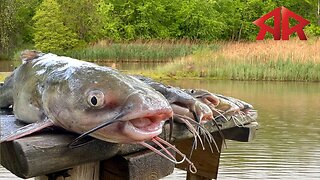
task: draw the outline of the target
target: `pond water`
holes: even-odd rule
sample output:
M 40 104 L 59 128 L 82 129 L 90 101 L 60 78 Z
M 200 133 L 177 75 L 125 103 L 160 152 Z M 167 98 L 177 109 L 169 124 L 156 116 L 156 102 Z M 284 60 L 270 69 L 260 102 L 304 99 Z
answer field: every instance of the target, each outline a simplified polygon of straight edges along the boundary
M 258 110 L 260 127 L 255 139 L 251 142 L 243 143 L 232 141 L 227 141 L 228 147 L 222 152 L 219 170 L 218 179 L 320 179 L 320 83 L 288 82 L 226 81 L 202 80 L 171 80 L 164 83 L 185 88 L 199 88 L 206 89 L 213 92 L 235 97 L 250 103 Z M 185 179 L 185 175 L 182 171 L 177 170 L 172 174 L 164 179 Z M 131 65 L 119 69 L 128 70 L 125 68 L 135 67 Z M 0 68 L 4 67 L 0 61 Z M 136 66 L 137 69 L 145 66 Z M 145 68 L 154 67 L 153 65 Z
M 227 141 L 227 149 L 224 149 L 221 156 L 218 179 L 320 179 L 320 83 L 284 82 L 259 82 L 237 81 L 189 80 L 185 81 L 171 81 L 170 84 L 186 88 L 200 88 L 234 97 L 250 102 L 258 111 L 259 116 L 258 120 L 260 127 L 255 139 L 251 142 L 247 143 L 243 143 L 232 141 Z M 182 178 L 183 174 L 177 171 L 176 175 Z
M 10 72 L 14 70 L 15 68 L 16 67 L 20 65 L 21 63 L 21 61 L 5 60 L 1 60 L 0 63 L 0 72 Z

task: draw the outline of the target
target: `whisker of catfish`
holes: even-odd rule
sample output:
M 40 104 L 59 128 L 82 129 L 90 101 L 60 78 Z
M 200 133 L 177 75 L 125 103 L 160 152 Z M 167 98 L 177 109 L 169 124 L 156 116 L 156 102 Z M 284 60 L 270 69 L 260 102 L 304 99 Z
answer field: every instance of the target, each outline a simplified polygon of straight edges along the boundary
M 216 142 L 214 139 L 214 138 L 210 132 L 204 127 L 199 123 L 188 117 L 184 116 L 180 117 L 185 119 L 189 121 L 189 123 L 196 125 L 198 129 L 197 131 L 198 133 L 199 129 L 201 129 L 201 133 L 203 133 L 209 144 L 210 148 L 211 149 L 212 149 L 211 144 L 212 141 L 214 143 L 216 148 L 219 153 L 220 151 Z M 200 138 L 202 141 L 201 137 Z M 203 149 L 204 151 L 204 146 Z M 181 116 L 180 114 L 179 116 Z M 202 145 L 203 147 L 203 144 Z M 193 152 L 193 149 L 192 150 Z
M 225 121 L 226 119 L 226 122 L 230 121 L 225 117 L 224 113 L 219 112 L 219 110 L 218 110 L 214 108 L 215 109 L 210 109 L 213 111 L 219 114 L 220 115 L 215 117 L 215 118 L 219 118 L 222 117 Z
M 217 127 L 219 134 L 223 141 L 224 146 L 227 148 L 227 146 L 225 138 L 221 129 L 215 119 L 211 119 L 213 120 L 211 122 Z
M 244 124 L 235 116 L 231 116 L 231 117 L 233 121 L 237 127 L 244 127 Z M 238 125 L 238 123 L 239 123 L 239 124 Z
M 185 162 L 186 160 L 189 165 L 189 171 L 192 173 L 196 173 L 197 171 L 196 167 L 194 165 L 191 161 L 190 159 L 186 158 L 186 155 L 184 154 L 174 146 L 171 144 L 158 137 L 154 137 L 154 139 L 167 146 L 174 150 L 176 153 L 183 157 L 185 157 Z
M 199 140 L 202 146 L 202 147 L 204 151 L 204 145 L 200 135 L 199 134 L 196 130 L 192 125 L 190 121 L 190 119 L 195 122 L 197 122 L 188 117 L 176 114 L 177 115 L 173 115 L 176 116 L 185 123 L 187 127 L 191 132 L 191 134 L 192 132 L 195 139 L 196 142 L 197 140 L 197 136 Z
M 146 147 L 157 154 L 170 161 L 175 164 L 179 164 L 179 163 L 184 161 L 185 158 L 183 158 L 183 161 L 177 161 L 176 158 L 171 158 L 173 159 L 169 158 L 174 156 L 170 153 L 167 157 L 164 153 L 163 153 L 159 151 L 159 150 L 145 142 L 140 142 L 138 143 Z M 163 147 L 162 145 L 161 149 Z M 168 157 L 169 156 L 171 157 Z
M 153 138 L 152 141 L 153 142 L 157 145 L 163 150 L 173 159 L 175 159 L 175 158 L 172 154 L 172 153 L 167 150 L 163 145 Z M 182 163 L 185 159 L 184 158 L 180 161 L 177 161 L 176 164 L 178 164 Z

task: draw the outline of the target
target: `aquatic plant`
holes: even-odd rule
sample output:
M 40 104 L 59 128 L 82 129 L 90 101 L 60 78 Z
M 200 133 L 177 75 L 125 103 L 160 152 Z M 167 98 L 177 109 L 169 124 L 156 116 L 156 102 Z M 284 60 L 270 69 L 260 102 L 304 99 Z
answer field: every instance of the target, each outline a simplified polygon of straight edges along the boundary
M 149 62 L 170 61 L 175 58 L 182 57 L 192 54 L 197 51 L 207 48 L 212 49 L 216 48 L 214 44 L 210 44 L 200 43 L 202 44 L 193 43 L 169 42 L 164 41 L 160 42 L 141 42 L 119 43 L 115 43 L 101 44 L 95 45 L 82 49 L 78 49 L 67 51 L 64 55 L 72 57 L 79 59 L 94 61 L 113 61 L 117 62 L 121 61 L 140 62 Z
M 236 42 L 220 43 L 221 48 L 215 51 L 205 50 L 173 61 L 163 66 L 152 72 L 158 76 L 173 77 L 192 77 L 202 77 L 218 79 L 251 80 L 287 80 L 310 81 L 320 81 L 320 40 L 298 41 L 299 40 L 285 41 L 280 41 L 266 40 L 268 41 L 246 42 Z

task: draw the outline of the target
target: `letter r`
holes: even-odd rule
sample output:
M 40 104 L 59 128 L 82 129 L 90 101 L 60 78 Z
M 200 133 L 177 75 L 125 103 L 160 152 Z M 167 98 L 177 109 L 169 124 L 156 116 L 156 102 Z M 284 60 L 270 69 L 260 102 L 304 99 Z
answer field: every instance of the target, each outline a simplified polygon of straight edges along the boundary
M 275 41 L 276 40 L 280 40 L 281 38 L 281 7 L 279 7 L 270 12 L 253 22 L 253 24 L 254 24 L 260 27 L 260 30 L 256 38 L 256 40 L 263 40 L 267 32 L 271 33 L 273 36 Z M 265 24 L 265 21 L 271 18 L 272 17 L 274 17 L 274 28 L 271 27 Z
M 289 40 L 289 36 L 295 32 L 297 32 L 298 36 L 300 40 L 307 40 L 307 38 L 303 30 L 304 27 L 310 23 L 309 21 L 298 15 L 294 13 L 288 9 L 284 7 L 282 7 L 282 40 Z M 300 23 L 294 26 L 295 27 L 290 28 L 290 24 L 289 19 L 292 18 L 299 22 Z
M 271 33 L 273 36 L 275 41 L 276 40 L 280 40 L 282 35 L 282 40 L 289 40 L 289 36 L 295 32 L 297 32 L 298 36 L 300 40 L 305 40 L 307 39 L 305 34 L 303 30 L 304 27 L 310 23 L 309 21 L 291 11 L 284 7 L 278 7 L 255 21 L 252 23 L 260 27 L 260 30 L 257 36 L 256 40 L 263 40 L 267 32 Z M 265 24 L 265 21 L 273 17 L 274 17 L 274 26 L 273 28 Z M 300 23 L 294 26 L 295 27 L 290 28 L 290 24 L 289 19 L 292 18 L 299 22 Z M 282 33 L 281 31 L 282 28 Z

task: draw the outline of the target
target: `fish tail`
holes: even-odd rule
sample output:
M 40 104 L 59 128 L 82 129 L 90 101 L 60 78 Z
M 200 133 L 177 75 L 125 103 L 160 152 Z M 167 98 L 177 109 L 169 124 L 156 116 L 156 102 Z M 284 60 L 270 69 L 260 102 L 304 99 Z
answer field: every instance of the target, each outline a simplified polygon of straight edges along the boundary
M 4 83 L 0 83 L 0 108 L 6 108 L 13 104 L 13 74 L 12 74 L 6 78 Z

